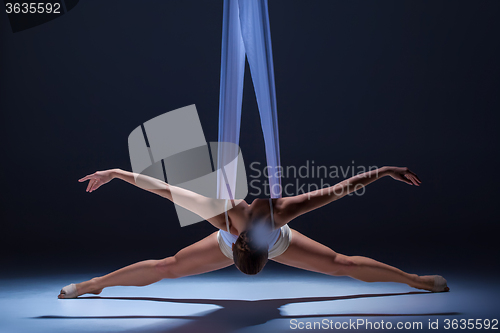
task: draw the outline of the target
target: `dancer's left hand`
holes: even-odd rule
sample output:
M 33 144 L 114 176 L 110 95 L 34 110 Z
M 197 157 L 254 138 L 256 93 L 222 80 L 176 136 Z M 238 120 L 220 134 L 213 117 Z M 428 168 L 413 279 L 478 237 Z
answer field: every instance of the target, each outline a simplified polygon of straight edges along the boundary
M 113 170 L 105 170 L 103 171 L 98 171 L 92 174 L 86 176 L 80 179 L 79 178 L 79 182 L 83 182 L 87 180 L 89 180 L 88 186 L 87 187 L 86 192 L 92 192 L 99 188 L 101 186 L 107 183 L 113 179 Z

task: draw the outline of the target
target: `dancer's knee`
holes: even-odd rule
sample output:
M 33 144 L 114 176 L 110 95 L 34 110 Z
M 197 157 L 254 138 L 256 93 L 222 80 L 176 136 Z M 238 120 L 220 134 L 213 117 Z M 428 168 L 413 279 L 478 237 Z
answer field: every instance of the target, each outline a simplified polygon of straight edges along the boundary
M 333 265 L 332 272 L 329 274 L 336 276 L 350 276 L 354 270 L 356 270 L 359 266 L 359 264 L 354 260 L 351 257 L 343 255 L 337 254 L 337 255 L 333 260 Z
M 164 278 L 172 279 L 180 277 L 180 276 L 177 271 L 177 266 L 176 258 L 174 257 L 169 257 L 161 260 L 157 260 L 155 264 L 155 269 L 159 272 L 161 277 Z

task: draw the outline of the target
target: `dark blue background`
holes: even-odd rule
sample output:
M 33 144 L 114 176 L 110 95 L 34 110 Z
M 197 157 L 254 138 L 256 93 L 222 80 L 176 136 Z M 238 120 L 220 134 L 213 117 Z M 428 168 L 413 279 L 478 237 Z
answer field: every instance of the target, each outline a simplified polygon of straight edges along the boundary
M 473 267 L 486 270 L 498 269 L 498 137 L 500 32 L 499 1 L 269 1 L 283 166 L 300 166 L 313 159 L 316 165 L 387 165 L 408 166 L 424 181 L 419 189 L 385 178 L 367 188 L 366 195 L 349 197 L 296 219 L 290 226 L 344 254 L 368 256 L 409 269 L 436 267 Z M 90 195 L 76 179 L 99 169 L 116 168 L 130 170 L 127 142 L 128 134 L 141 123 L 165 112 L 191 104 L 197 106 L 207 141 L 217 141 L 222 1 L 119 1 L 81 1 L 74 9 L 59 18 L 28 30 L 12 34 L 6 14 L 0 14 L 1 46 L 0 54 L 1 166 L 1 263 L 18 269 L 70 259 L 74 265 L 86 262 L 111 268 L 143 259 L 165 257 L 216 230 L 206 222 L 181 228 L 171 202 L 116 180 Z M 249 174 L 251 161 L 265 162 L 264 147 L 252 83 L 247 69 L 243 106 L 241 146 Z

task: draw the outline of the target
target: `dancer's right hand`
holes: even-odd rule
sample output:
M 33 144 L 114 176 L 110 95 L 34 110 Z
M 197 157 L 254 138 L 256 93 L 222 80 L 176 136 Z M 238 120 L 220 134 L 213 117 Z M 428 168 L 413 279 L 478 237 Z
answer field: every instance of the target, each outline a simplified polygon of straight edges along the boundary
M 421 182 L 417 175 L 406 167 L 387 167 L 389 174 L 393 179 L 401 181 L 406 183 L 410 185 L 414 185 L 418 186 Z
M 86 192 L 91 192 L 97 189 L 101 186 L 107 183 L 113 179 L 114 178 L 113 174 L 113 170 L 107 170 L 103 171 L 98 171 L 92 174 L 86 176 L 78 180 L 79 182 L 83 182 L 87 180 L 89 180 L 88 186 L 87 187 Z

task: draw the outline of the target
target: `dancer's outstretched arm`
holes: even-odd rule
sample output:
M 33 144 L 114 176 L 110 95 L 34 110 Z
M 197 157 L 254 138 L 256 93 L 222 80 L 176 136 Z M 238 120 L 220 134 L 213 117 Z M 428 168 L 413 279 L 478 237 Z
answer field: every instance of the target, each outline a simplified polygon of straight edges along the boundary
M 225 225 L 225 221 L 224 214 L 221 215 L 224 211 L 225 200 L 210 198 L 188 190 L 183 188 L 171 185 L 161 180 L 148 176 L 134 173 L 118 169 L 109 169 L 111 170 L 98 171 L 79 179 L 80 183 L 89 180 L 86 192 L 93 192 L 101 186 L 116 178 L 127 182 L 140 188 L 156 194 L 168 199 L 178 205 L 191 211 L 205 219 L 219 229 Z
M 277 216 L 276 226 L 280 227 L 287 223 L 291 220 L 301 215 L 339 199 L 385 176 L 389 176 L 397 180 L 402 181 L 410 185 L 414 185 L 418 186 L 421 182 L 417 175 L 405 167 L 383 167 L 378 169 L 369 171 L 355 176 L 345 180 L 333 186 L 295 196 L 276 199 L 275 207 Z

